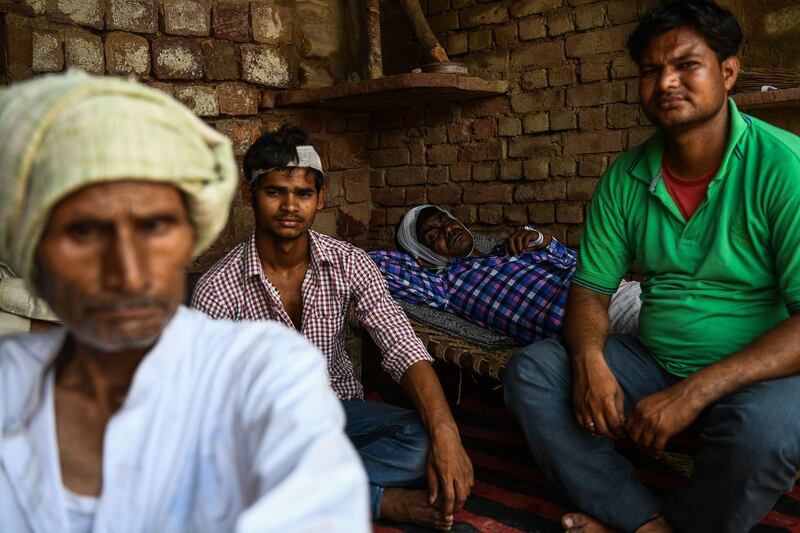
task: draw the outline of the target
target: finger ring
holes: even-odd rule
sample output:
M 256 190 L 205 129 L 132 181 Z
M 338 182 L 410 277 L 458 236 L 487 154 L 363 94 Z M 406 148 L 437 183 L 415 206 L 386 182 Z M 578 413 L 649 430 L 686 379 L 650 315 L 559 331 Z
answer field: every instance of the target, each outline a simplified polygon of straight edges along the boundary
M 591 420 L 588 424 L 589 429 L 590 428 L 594 428 L 595 426 L 594 422 L 592 421 Z

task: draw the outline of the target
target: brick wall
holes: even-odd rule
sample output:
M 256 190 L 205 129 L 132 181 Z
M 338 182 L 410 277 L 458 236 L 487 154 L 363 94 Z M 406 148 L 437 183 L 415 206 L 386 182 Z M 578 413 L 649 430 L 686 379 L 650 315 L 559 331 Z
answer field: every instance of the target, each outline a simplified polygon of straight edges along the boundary
M 428 19 L 452 60 L 465 62 L 476 76 L 510 81 L 509 96 L 373 117 L 367 142 L 372 174 L 374 208 L 370 233 L 373 246 L 391 245 L 395 226 L 407 205 L 423 202 L 444 204 L 468 224 L 493 232 L 504 232 L 530 221 L 550 231 L 570 245 L 577 245 L 587 203 L 603 170 L 623 151 L 640 144 L 653 130 L 638 107 L 637 69 L 624 50 L 627 37 L 643 14 L 657 4 L 657 0 L 426 0 Z M 800 11 L 795 0 L 763 0 L 755 13 L 751 0 L 721 0 L 741 19 L 745 32 L 743 63 L 760 66 L 800 66 Z M 407 72 L 423 63 L 421 51 L 397 2 L 383 1 L 385 69 L 387 73 Z
M 470 226 L 498 233 L 531 222 L 549 230 L 569 244 L 577 245 L 587 203 L 602 172 L 621 152 L 639 143 L 653 131 L 637 107 L 636 69 L 623 47 L 628 33 L 657 0 L 422 0 L 430 21 L 453 60 L 467 62 L 473 75 L 510 81 L 509 95 L 373 114 L 276 110 L 273 106 L 275 92 L 284 88 L 325 86 L 355 78 L 357 48 L 347 40 L 346 0 L 0 0 L 0 45 L 0 77 L 8 82 L 74 65 L 95 72 L 135 76 L 178 97 L 212 125 L 232 138 L 239 157 L 260 132 L 288 121 L 308 128 L 328 170 L 326 209 L 318 216 L 317 229 L 369 248 L 392 246 L 395 226 L 408 207 L 425 201 L 445 205 Z M 800 65 L 800 11 L 795 0 L 759 0 L 759 9 L 754 11 L 750 0 L 720 0 L 741 18 L 747 38 L 742 52 L 745 65 L 790 67 Z M 385 73 L 409 72 L 423 63 L 420 49 L 397 0 L 381 2 Z M 231 221 L 217 244 L 194 267 L 199 272 L 252 231 L 250 209 L 237 201 L 232 208 Z M 799 116 L 779 113 L 771 117 L 784 126 L 800 124 Z
M 373 118 L 367 142 L 372 172 L 373 194 L 372 237 L 376 245 L 390 244 L 396 223 L 407 205 L 426 201 L 445 205 L 468 224 L 490 231 L 504 231 L 531 222 L 550 231 L 570 245 L 577 244 L 586 206 L 599 176 L 618 154 L 640 142 L 653 131 L 637 107 L 636 69 L 623 47 L 639 16 L 654 4 L 648 0 L 597 1 L 585 0 L 509 0 L 486 2 L 471 0 L 427 0 L 427 13 L 432 26 L 453 60 L 466 62 L 473 74 L 492 79 L 509 80 L 509 95 Z M 383 2 L 385 71 L 401 73 L 419 65 L 422 57 L 403 14 L 393 2 Z
M 304 126 L 312 135 L 328 171 L 326 208 L 319 214 L 316 225 L 319 230 L 363 244 L 367 237 L 370 212 L 369 173 L 365 148 L 367 119 L 365 115 L 310 111 L 286 111 L 274 109 L 274 94 L 280 89 L 324 86 L 343 81 L 354 68 L 345 48 L 343 0 L 0 0 L 0 44 L 0 78 L 7 83 L 74 66 L 98 74 L 133 76 L 176 97 L 206 121 L 232 139 L 237 159 L 264 130 L 272 130 L 286 121 Z M 192 267 L 195 272 L 203 271 L 236 243 L 248 237 L 253 228 L 251 210 L 238 199 L 232 207 L 230 221 L 217 243 Z

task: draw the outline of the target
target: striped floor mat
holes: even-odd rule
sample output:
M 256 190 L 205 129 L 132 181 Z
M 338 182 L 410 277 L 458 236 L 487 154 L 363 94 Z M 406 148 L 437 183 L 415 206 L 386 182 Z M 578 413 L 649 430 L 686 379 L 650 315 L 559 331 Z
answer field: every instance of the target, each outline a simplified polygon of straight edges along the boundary
M 497 394 L 477 396 L 470 394 L 469 399 L 464 399 L 452 409 L 461 430 L 464 444 L 474 464 L 476 482 L 473 492 L 464 509 L 456 515 L 453 531 L 460 533 L 484 532 L 489 533 L 549 532 L 562 531 L 557 522 L 565 512 L 573 509 L 567 501 L 553 490 L 538 470 L 525 446 L 522 435 Z M 783 496 L 771 511 L 753 531 L 757 533 L 800 533 L 800 484 L 796 484 L 792 492 Z M 682 478 L 668 466 L 626 448 L 624 452 L 636 465 L 643 482 L 657 495 L 664 495 L 682 484 Z M 374 528 L 375 533 L 423 532 L 432 530 L 411 526 L 399 526 L 388 523 L 377 523 Z

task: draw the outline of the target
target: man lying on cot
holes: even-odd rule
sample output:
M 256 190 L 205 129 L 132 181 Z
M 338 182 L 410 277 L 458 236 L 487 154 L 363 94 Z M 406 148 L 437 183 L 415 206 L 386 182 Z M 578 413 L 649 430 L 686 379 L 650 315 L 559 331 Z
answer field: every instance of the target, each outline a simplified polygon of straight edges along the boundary
M 577 261 L 577 252 L 561 244 L 551 235 L 528 226 L 509 235 L 502 244 L 495 245 L 485 236 L 472 234 L 463 224 L 444 209 L 433 205 L 421 205 L 410 210 L 398 226 L 397 243 L 404 252 L 376 251 L 369 253 L 386 279 L 391 294 L 398 300 L 445 310 L 481 326 L 511 337 L 524 344 L 547 338 L 557 338 L 561 331 L 567 294 Z M 635 331 L 638 320 L 640 288 L 638 282 L 622 282 L 610 305 L 612 327 L 617 331 Z

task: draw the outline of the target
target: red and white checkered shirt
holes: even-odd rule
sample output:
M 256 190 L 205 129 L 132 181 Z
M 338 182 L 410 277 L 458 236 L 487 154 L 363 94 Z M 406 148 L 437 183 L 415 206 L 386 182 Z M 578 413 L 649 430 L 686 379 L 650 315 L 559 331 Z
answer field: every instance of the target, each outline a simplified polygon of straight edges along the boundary
M 311 262 L 301 288 L 303 307 L 300 332 L 326 356 L 331 386 L 340 399 L 363 398 L 363 388 L 356 378 L 351 361 L 346 352 L 345 322 L 349 304 L 354 301 L 358 320 L 370 334 L 382 353 L 382 366 L 394 380 L 399 382 L 406 370 L 415 363 L 432 359 L 413 330 L 406 316 L 388 292 L 386 282 L 370 257 L 360 248 L 310 230 Z M 253 237 L 240 244 L 212 267 L 200 280 L 193 294 L 191 305 L 216 319 L 247 320 L 275 320 L 294 328 L 277 291 L 264 275 Z

